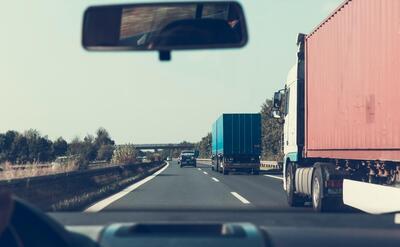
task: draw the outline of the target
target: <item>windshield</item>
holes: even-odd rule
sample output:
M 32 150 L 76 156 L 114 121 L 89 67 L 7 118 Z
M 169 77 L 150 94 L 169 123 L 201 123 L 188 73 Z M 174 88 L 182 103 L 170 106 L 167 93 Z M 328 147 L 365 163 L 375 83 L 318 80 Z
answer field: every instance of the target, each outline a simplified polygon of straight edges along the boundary
M 34 1 L 16 0 L 7 2 L 0 15 L 2 35 L 0 42 L 1 89 L 0 126 L 0 187 L 30 202 L 45 211 L 80 211 L 93 212 L 160 208 L 269 210 L 300 212 L 324 211 L 336 206 L 376 213 L 400 210 L 398 193 L 400 178 L 398 128 L 396 111 L 389 111 L 382 99 L 396 103 L 398 96 L 387 91 L 397 92 L 399 73 L 391 69 L 399 65 L 398 58 L 389 56 L 399 52 L 397 35 L 386 46 L 385 39 L 362 34 L 367 28 L 339 28 L 352 20 L 349 16 L 358 14 L 356 26 L 370 17 L 352 10 L 353 4 L 347 5 L 322 26 L 318 26 L 345 1 L 341 0 L 262 0 L 242 1 L 250 41 L 244 48 L 236 49 L 173 52 L 172 62 L 158 62 L 157 52 L 89 52 L 82 48 L 82 20 L 85 9 L 94 4 L 123 3 L 127 1 L 72 1 L 50 0 Z M 152 34 L 175 20 L 196 18 L 196 5 L 186 5 L 185 8 L 172 7 L 159 9 L 124 8 L 121 17 L 120 42 L 135 39 L 138 46 L 150 44 Z M 202 18 L 228 19 L 229 9 L 223 4 L 203 7 Z M 378 191 L 383 187 L 390 190 L 391 206 L 361 196 Z M 391 28 L 399 30 L 394 24 L 384 28 L 368 22 L 374 30 L 379 30 L 379 37 L 390 37 Z M 116 200 L 107 199 L 123 190 L 130 193 Z M 391 75 L 384 78 L 389 84 L 380 83 L 386 72 Z M 138 190 L 134 185 L 146 179 Z M 361 61 L 371 61 L 360 67 Z M 274 102 L 274 92 L 280 95 Z M 377 75 L 362 74 L 376 71 Z M 235 23 L 230 20 L 229 25 L 234 28 Z M 182 160 L 187 155 L 195 158 Z

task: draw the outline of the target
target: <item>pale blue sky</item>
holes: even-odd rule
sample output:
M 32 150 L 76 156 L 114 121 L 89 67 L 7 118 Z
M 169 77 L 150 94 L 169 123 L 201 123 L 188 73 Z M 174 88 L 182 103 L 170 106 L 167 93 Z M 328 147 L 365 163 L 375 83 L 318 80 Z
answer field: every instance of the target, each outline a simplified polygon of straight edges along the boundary
M 0 41 L 0 133 L 11 129 L 22 131 L 33 127 L 53 139 L 61 135 L 69 140 L 76 136 L 83 137 L 101 126 L 107 128 L 117 143 L 132 143 L 177 142 L 182 140 L 197 141 L 209 131 L 212 123 L 223 112 L 258 112 L 262 103 L 283 85 L 288 71 L 295 62 L 296 52 L 295 44 L 297 33 L 308 32 L 327 16 L 343 0 L 252 0 L 242 1 L 247 18 L 250 40 L 246 48 L 238 50 L 183 52 L 173 52 L 173 62 L 164 63 L 158 62 L 158 55 L 152 52 L 132 53 L 89 53 L 82 49 L 80 41 L 83 10 L 89 5 L 135 1 L 31 0 L 13 0 L 3 4 L 0 10 L 0 29 L 2 33 Z

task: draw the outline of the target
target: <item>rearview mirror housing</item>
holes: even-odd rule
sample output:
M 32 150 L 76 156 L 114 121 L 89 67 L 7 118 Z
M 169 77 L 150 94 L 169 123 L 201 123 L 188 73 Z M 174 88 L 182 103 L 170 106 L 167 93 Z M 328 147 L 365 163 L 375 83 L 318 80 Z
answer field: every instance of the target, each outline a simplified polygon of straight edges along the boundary
M 145 4 L 131 4 L 100 6 L 89 7 L 85 12 L 83 22 L 83 31 L 82 44 L 84 48 L 90 51 L 161 51 L 226 48 L 237 48 L 245 46 L 248 40 L 247 28 L 243 10 L 240 4 L 232 1 L 210 2 L 185 2 Z

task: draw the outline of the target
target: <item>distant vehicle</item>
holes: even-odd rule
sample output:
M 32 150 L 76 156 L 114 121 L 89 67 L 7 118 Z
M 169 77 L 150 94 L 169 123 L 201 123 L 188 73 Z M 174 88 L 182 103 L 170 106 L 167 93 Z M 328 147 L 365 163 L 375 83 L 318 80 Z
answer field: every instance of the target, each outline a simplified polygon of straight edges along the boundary
M 232 171 L 242 171 L 258 175 L 260 170 L 261 138 L 261 114 L 224 114 L 212 125 L 212 169 L 225 175 L 227 175 Z
M 166 161 L 167 160 L 168 161 L 172 161 L 172 158 L 171 157 L 167 157 Z
M 180 167 L 187 166 L 191 166 L 195 167 L 197 166 L 196 155 L 195 156 L 196 152 L 193 150 L 186 150 L 182 151 L 178 159 L 178 165 L 179 163 Z

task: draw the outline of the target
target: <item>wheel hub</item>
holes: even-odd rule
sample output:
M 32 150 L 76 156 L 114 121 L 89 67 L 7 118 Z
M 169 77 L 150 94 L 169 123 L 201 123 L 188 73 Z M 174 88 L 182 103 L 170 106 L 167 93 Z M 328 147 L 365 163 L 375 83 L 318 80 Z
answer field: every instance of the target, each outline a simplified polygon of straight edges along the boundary
M 314 207 L 317 207 L 319 205 L 320 201 L 320 186 L 319 181 L 317 177 L 314 178 L 313 187 L 313 195 L 312 193 L 313 203 Z

